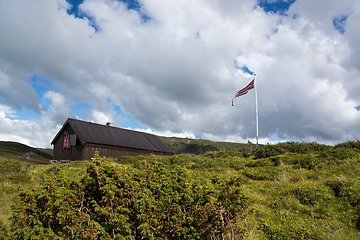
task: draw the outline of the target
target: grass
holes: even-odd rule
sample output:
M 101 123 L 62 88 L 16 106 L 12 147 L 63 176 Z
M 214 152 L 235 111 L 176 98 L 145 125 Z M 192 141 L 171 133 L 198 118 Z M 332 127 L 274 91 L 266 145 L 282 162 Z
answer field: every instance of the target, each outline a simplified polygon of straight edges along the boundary
M 292 143 L 287 146 L 283 143 L 278 146 L 266 146 L 258 152 L 253 152 L 251 157 L 241 152 L 209 152 L 202 155 L 188 154 L 182 154 L 170 157 L 163 157 L 159 159 L 170 167 L 174 164 L 180 165 L 192 170 L 200 175 L 205 176 L 215 182 L 228 177 L 237 175 L 243 181 L 245 190 L 251 201 L 248 217 L 239 228 L 244 228 L 245 239 L 360 239 L 360 154 L 357 148 L 345 148 L 337 146 L 332 147 L 316 144 L 307 145 L 303 143 L 299 144 Z M 120 158 L 119 162 L 136 165 L 136 158 Z
M 2 225 L 6 227 L 10 224 L 9 218 L 11 214 L 11 205 L 19 201 L 18 194 L 22 191 L 27 191 L 42 184 L 45 177 L 50 175 L 51 173 L 55 174 L 59 173 L 60 169 L 65 173 L 68 178 L 73 179 L 78 179 L 85 173 L 86 169 L 85 162 L 76 161 L 69 164 L 53 164 L 49 165 L 39 164 L 38 165 L 25 163 L 25 161 L 21 162 L 14 160 L 0 160 L 0 230 Z
M 39 185 L 43 174 L 41 170 L 44 166 L 38 164 L 47 164 L 52 157 L 52 150 L 46 149 L 36 149 L 20 143 L 5 141 L 0 141 L 0 227 L 9 225 L 9 221 L 8 219 L 11 214 L 11 205 L 19 200 L 17 194 L 23 189 L 30 189 L 35 183 Z
M 353 158 L 341 161 L 329 162 L 316 162 L 313 167 L 309 169 L 305 164 L 305 168 L 301 168 L 301 162 L 307 160 L 310 156 L 297 154 L 287 155 L 280 155 L 280 163 L 278 167 L 279 173 L 275 179 L 271 181 L 272 171 L 268 172 L 269 178 L 263 179 L 264 171 L 255 174 L 257 178 L 252 178 L 245 186 L 248 194 L 253 201 L 250 210 L 254 218 L 259 222 L 257 224 L 267 238 L 274 239 L 360 239 L 359 229 L 359 208 L 360 190 L 359 186 L 360 180 L 360 172 L 359 155 Z M 338 195 L 336 191 L 343 191 Z M 337 188 L 342 188 L 342 190 L 337 190 Z
M 180 154 L 172 156 L 158 156 L 157 160 L 165 164 L 167 168 L 172 169 L 177 165 L 187 168 L 202 179 L 208 179 L 214 183 L 235 177 L 243 184 L 243 188 L 249 199 L 249 206 L 246 218 L 235 227 L 241 230 L 242 234 L 238 239 L 360 239 L 360 155 L 359 142 L 348 142 L 334 146 L 327 146 L 314 143 L 310 144 L 300 143 L 284 143 L 277 145 L 263 146 L 255 151 L 251 151 L 245 145 L 242 151 L 209 151 L 202 154 Z M 45 175 L 52 173 L 57 174 L 60 169 L 71 179 L 81 178 L 87 168 L 85 162 L 75 162 L 67 164 L 35 165 L 20 161 L 3 159 L 0 164 L 0 228 L 6 229 L 10 223 L 8 218 L 11 214 L 10 205 L 19 201 L 17 195 L 21 188 L 26 190 L 41 185 Z M 136 157 L 122 157 L 111 160 L 115 164 L 122 164 L 140 168 L 142 161 L 148 158 L 146 155 Z
M 248 149 L 254 148 L 254 145 L 249 144 L 245 144 L 226 142 L 215 142 L 207 140 L 199 139 L 180 138 L 172 137 L 167 137 L 157 136 L 174 154 L 186 153 L 195 154 L 204 154 L 210 151 L 244 151 Z

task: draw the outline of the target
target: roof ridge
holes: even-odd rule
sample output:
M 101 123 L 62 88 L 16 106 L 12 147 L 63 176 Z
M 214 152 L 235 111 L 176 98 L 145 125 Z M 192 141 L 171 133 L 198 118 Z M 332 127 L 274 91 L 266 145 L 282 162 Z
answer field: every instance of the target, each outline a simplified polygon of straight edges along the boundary
M 67 120 L 58 134 L 57 137 L 67 124 L 69 124 L 73 130 L 81 139 L 82 145 L 87 143 L 121 147 L 153 151 L 158 152 L 171 152 L 161 140 L 157 138 L 155 134 L 112 126 L 109 126 L 97 123 L 72 118 L 68 118 Z

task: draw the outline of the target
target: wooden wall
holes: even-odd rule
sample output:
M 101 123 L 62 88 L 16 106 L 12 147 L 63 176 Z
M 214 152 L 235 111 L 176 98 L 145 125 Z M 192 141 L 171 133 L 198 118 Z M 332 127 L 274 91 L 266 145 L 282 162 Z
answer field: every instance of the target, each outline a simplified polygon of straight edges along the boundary
M 157 152 L 146 150 L 135 149 L 119 147 L 102 145 L 92 144 L 88 144 L 88 143 L 83 146 L 78 137 L 75 146 L 70 146 L 70 148 L 64 148 L 63 143 L 64 145 L 64 132 L 69 133 L 74 133 L 69 124 L 63 130 L 60 135 L 54 143 L 53 154 L 53 160 L 89 160 L 94 156 L 95 151 L 99 151 L 99 156 L 104 157 L 102 156 L 108 157 L 117 158 L 121 156 L 129 156 L 148 155 L 151 153 L 155 155 L 174 155 L 171 153 L 167 153 Z
M 136 156 L 143 155 L 147 156 L 151 153 L 155 155 L 174 155 L 171 153 L 164 153 L 151 151 L 147 150 L 133 149 L 120 147 L 91 144 L 86 144 L 83 150 L 83 159 L 91 159 L 94 155 L 95 151 L 99 151 L 99 156 L 103 157 L 104 156 L 106 157 L 117 158 L 121 156 Z
M 61 133 L 59 137 L 57 139 L 54 144 L 53 151 L 53 159 L 56 160 L 84 160 L 82 156 L 83 147 L 78 138 L 76 141 L 76 145 L 74 146 L 70 146 L 70 148 L 64 148 L 63 143 L 64 145 L 64 132 L 71 133 L 73 133 L 73 131 L 70 126 L 71 125 L 67 125 Z

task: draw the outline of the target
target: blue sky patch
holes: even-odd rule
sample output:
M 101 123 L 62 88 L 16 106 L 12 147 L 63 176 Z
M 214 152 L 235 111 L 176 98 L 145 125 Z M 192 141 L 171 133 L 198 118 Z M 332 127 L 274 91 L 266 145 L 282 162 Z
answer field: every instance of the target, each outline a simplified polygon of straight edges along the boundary
M 333 22 L 333 24 L 336 30 L 337 30 L 342 34 L 346 33 L 345 32 L 346 20 L 347 22 L 348 15 L 341 15 L 334 17 Z
M 360 111 L 360 105 L 354 108 L 357 109 L 355 110 Z
M 53 82 L 49 79 L 44 76 L 35 74 L 28 79 L 30 79 L 32 88 L 35 90 L 38 96 L 38 102 L 40 110 L 46 110 L 50 107 L 51 101 L 48 99 L 44 99 L 44 94 L 45 94 L 49 91 L 59 92 L 59 91 L 58 87 L 54 86 Z M 27 114 L 31 114 L 27 111 L 21 111 L 21 115 L 24 115 L 24 118 Z
M 89 21 L 90 26 L 92 26 L 95 30 L 97 32 L 101 31 L 100 30 L 100 29 L 95 23 L 95 21 L 93 17 L 89 16 L 88 15 L 84 13 L 79 11 L 78 6 L 83 3 L 84 0 L 66 0 L 68 3 L 72 5 L 72 7 L 66 11 L 70 15 L 74 14 L 75 17 L 80 19 L 87 18 Z
M 145 125 L 144 125 L 140 122 L 135 119 L 131 114 L 125 114 L 122 112 L 120 107 L 116 105 L 113 105 L 113 108 L 115 112 L 116 112 L 118 116 L 121 116 L 121 119 L 126 119 L 125 123 L 124 121 L 120 122 L 121 127 L 125 128 L 130 127 L 131 129 L 135 129 L 137 128 L 142 129 L 146 129 Z
M 94 28 L 96 32 L 100 31 L 99 26 L 96 25 L 93 17 L 86 14 L 78 10 L 78 6 L 83 3 L 84 0 L 66 0 L 66 1 L 73 6 L 67 11 L 69 15 L 75 14 L 73 15 L 78 18 L 82 18 L 80 19 L 87 18 L 89 21 L 90 25 Z M 149 21 L 151 18 L 144 13 L 142 6 L 137 0 L 116 0 L 126 4 L 128 10 L 133 9 L 131 10 L 136 10 L 141 17 L 143 23 Z
M 50 80 L 42 76 L 34 75 L 30 77 L 29 76 L 29 80 L 33 89 L 35 90 L 37 94 L 39 99 L 38 102 L 39 102 L 41 106 L 41 110 L 45 108 L 48 108 L 49 104 L 46 107 L 45 104 L 43 95 L 53 87 Z M 41 115 L 37 112 L 27 107 L 22 104 L 21 106 L 21 110 L 12 109 L 12 113 L 6 115 L 6 118 L 8 118 L 12 120 L 41 120 Z
M 276 14 L 287 16 L 286 12 L 287 12 L 290 7 L 296 0 L 259 0 L 258 6 L 262 8 L 265 12 L 274 14 L 278 13 Z
M 126 127 L 130 127 L 132 129 L 137 129 L 135 128 L 143 129 L 147 129 L 145 125 L 135 119 L 132 115 L 128 114 L 122 115 L 126 118 L 126 122 L 122 123 L 121 126 L 121 127 L 125 128 Z
M 127 6 L 128 10 L 133 9 L 131 10 L 136 10 L 140 16 L 143 22 L 146 22 L 152 19 L 144 13 L 142 6 L 138 1 L 134 0 L 117 0 L 127 4 Z
M 239 65 L 237 61 L 235 59 L 234 64 L 236 68 L 237 69 L 241 70 L 245 73 L 247 73 L 251 75 L 252 75 L 255 73 L 250 70 L 249 69 L 246 65 L 240 66 Z
M 70 110 L 71 108 L 71 113 L 75 116 L 80 118 L 81 119 L 86 119 L 88 116 L 91 110 L 91 105 L 89 103 L 83 102 L 85 103 L 75 103 L 71 105 Z
M 56 91 L 59 89 L 56 89 L 53 85 L 51 80 L 43 76 L 39 75 L 34 75 L 30 77 L 31 84 L 33 88 L 37 93 L 40 99 L 42 99 L 44 94 L 50 90 Z
M 81 18 L 84 16 L 80 16 L 78 12 L 78 6 L 83 3 L 84 0 L 67 0 L 68 3 L 72 5 L 72 7 L 71 8 L 67 10 L 68 14 L 74 14 L 75 16 L 76 17 Z
M 6 118 L 8 118 L 12 120 L 41 120 L 41 116 L 37 113 L 30 109 L 26 107 L 22 106 L 21 111 L 15 110 L 16 109 L 12 109 L 13 111 L 11 115 L 6 114 Z
M 251 71 L 250 71 L 248 67 L 245 65 L 242 67 L 239 68 L 245 73 L 249 73 L 248 74 L 252 75 L 255 73 Z
M 140 128 L 141 129 L 146 129 L 145 125 L 138 121 L 130 114 L 124 113 L 121 109 L 121 108 L 108 98 L 107 101 L 111 104 L 113 109 L 116 114 L 115 118 L 118 118 L 114 120 L 118 122 L 116 123 L 119 124 L 119 127 L 126 128 L 130 127 L 132 129 Z

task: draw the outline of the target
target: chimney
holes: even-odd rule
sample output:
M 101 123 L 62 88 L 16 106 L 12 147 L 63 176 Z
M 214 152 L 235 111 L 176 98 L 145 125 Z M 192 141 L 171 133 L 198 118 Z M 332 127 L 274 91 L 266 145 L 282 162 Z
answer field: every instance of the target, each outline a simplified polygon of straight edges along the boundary
M 108 122 L 107 121 L 106 126 L 113 126 L 111 127 L 115 126 L 114 123 Z

